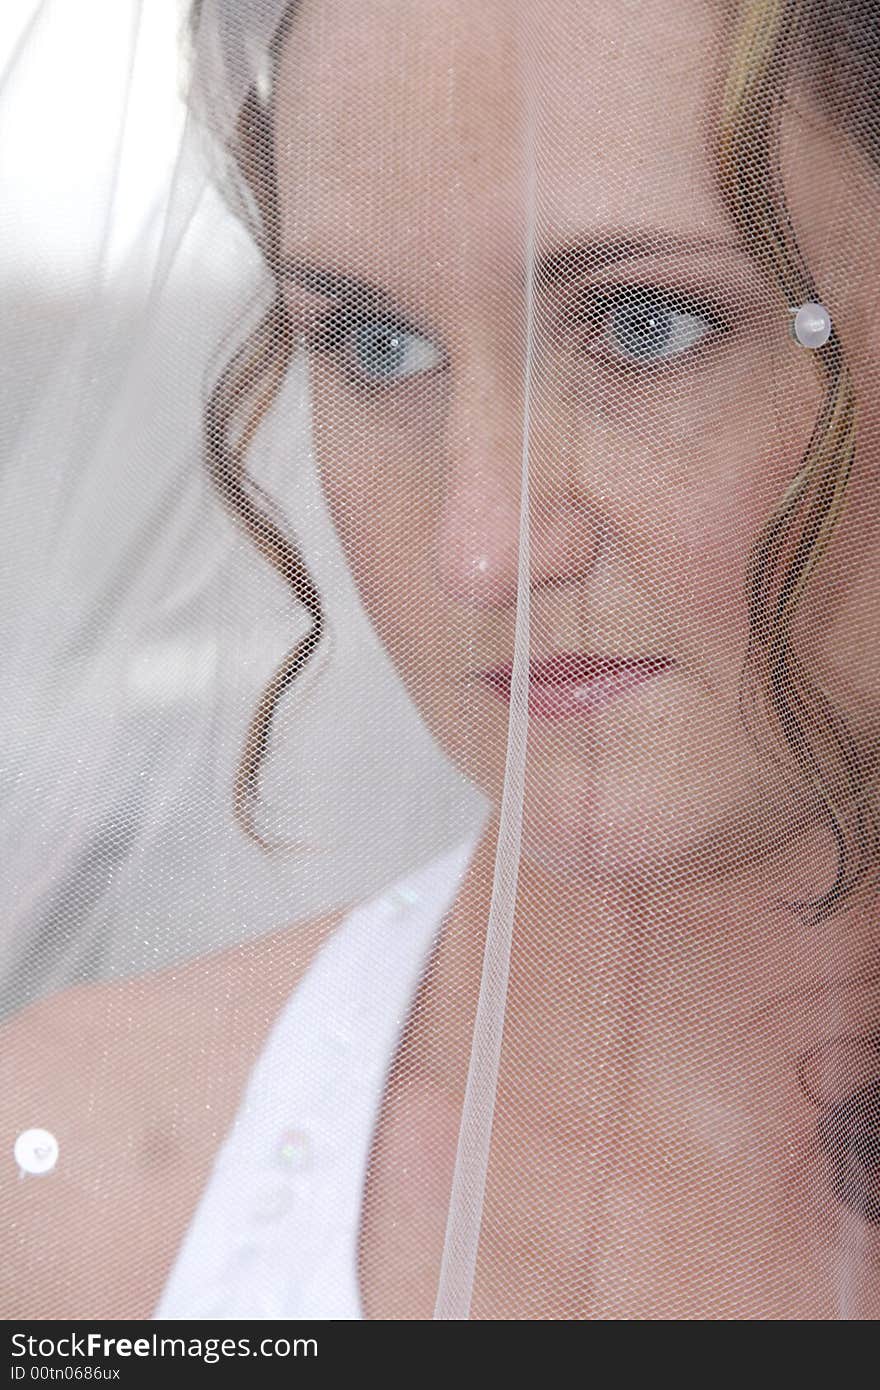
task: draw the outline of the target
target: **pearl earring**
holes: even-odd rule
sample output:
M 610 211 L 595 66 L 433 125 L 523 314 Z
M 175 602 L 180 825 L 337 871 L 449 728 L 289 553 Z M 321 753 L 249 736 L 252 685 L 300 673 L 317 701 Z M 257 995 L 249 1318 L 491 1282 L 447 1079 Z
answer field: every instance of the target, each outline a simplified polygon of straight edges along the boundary
M 831 319 L 829 311 L 821 303 L 809 302 L 790 312 L 793 316 L 792 335 L 801 346 L 814 349 L 823 346 L 829 339 L 831 332 Z

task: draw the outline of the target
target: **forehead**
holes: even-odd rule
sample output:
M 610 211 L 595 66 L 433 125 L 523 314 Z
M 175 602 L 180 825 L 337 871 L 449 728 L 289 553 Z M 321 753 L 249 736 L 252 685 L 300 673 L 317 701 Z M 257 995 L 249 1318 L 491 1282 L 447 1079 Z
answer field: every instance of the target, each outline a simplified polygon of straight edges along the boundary
M 602 227 L 659 225 L 677 231 L 724 232 L 726 225 L 712 182 L 704 135 L 724 47 L 719 5 L 701 0 L 373 0 L 301 0 L 278 66 L 276 137 L 284 244 L 345 248 L 346 255 L 371 265 L 378 235 L 391 256 L 415 262 L 445 245 L 479 244 L 493 261 L 521 240 L 527 172 L 533 169 L 540 221 L 554 240 Z

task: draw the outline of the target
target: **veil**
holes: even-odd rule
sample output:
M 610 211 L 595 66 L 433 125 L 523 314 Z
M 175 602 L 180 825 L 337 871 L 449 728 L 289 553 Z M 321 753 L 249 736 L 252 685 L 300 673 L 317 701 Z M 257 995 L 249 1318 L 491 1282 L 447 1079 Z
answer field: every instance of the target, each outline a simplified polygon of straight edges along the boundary
M 880 19 L 873 0 L 194 0 L 172 6 L 20 0 L 0 29 L 3 342 L 0 420 L 0 748 L 3 1316 L 8 1319 L 864 1319 L 880 1312 L 880 618 L 880 252 Z

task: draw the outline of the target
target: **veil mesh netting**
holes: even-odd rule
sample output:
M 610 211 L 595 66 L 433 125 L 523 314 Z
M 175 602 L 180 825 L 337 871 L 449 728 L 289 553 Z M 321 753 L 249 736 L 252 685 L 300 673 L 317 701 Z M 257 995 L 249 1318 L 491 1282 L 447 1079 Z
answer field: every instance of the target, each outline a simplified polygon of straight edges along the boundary
M 880 25 L 874 0 L 295 0 L 210 0 L 183 8 L 114 3 L 22 5 L 3 78 L 0 147 L 4 183 L 2 485 L 2 1039 L 4 1316 L 47 1318 L 869 1319 L 880 1310 L 880 840 L 878 833 L 880 506 Z

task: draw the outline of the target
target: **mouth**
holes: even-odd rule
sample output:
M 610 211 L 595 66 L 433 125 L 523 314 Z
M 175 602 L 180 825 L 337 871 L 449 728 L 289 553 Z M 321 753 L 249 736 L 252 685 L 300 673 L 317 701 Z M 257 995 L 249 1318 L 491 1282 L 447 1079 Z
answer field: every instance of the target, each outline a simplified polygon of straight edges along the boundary
M 528 707 L 530 715 L 545 718 L 561 718 L 588 715 L 629 690 L 675 665 L 673 658 L 656 656 L 623 658 L 577 653 L 560 653 L 547 659 L 530 661 L 528 671 Z M 506 702 L 510 703 L 513 665 L 506 663 L 479 673 L 478 680 Z

